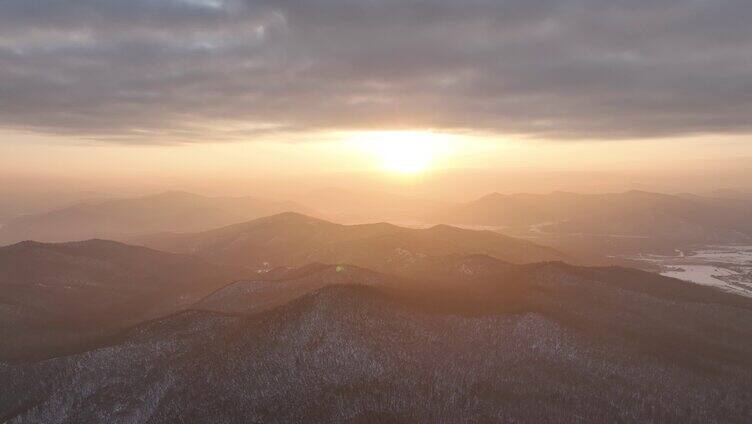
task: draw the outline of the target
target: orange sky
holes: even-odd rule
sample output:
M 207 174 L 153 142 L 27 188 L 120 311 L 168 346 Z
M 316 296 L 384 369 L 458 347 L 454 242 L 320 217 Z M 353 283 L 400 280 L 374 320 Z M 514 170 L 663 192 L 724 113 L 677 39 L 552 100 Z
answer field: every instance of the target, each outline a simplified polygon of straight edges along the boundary
M 464 191 L 468 197 L 486 191 L 549 191 L 559 189 L 574 191 L 597 191 L 639 188 L 658 190 L 690 191 L 699 185 L 703 189 L 721 188 L 729 185 L 744 186 L 744 159 L 752 157 L 746 137 L 716 136 L 618 141 L 550 141 L 509 137 L 440 133 L 423 130 L 384 132 L 314 133 L 289 139 L 162 145 L 134 145 L 88 142 L 66 137 L 4 131 L 0 145 L 0 165 L 4 175 L 29 176 L 78 181 L 89 188 L 127 186 L 136 191 L 165 188 L 191 189 L 232 194 L 277 185 L 279 189 L 306 186 L 373 186 L 402 191 L 414 190 L 433 197 L 460 196 L 463 191 L 439 184 L 442 175 L 460 175 L 469 186 Z M 602 180 L 585 177 L 599 174 L 612 176 Z M 564 179 L 540 175 L 570 175 Z M 342 179 L 337 175 L 358 175 Z M 488 174 L 508 176 L 491 178 Z M 469 175 L 487 175 L 473 179 Z M 703 180 L 703 175 L 716 176 Z
M 0 177 L 6 186 L 32 187 L 18 181 L 68 189 L 136 191 L 174 189 L 247 194 L 251 191 L 278 192 L 322 185 L 371 186 L 432 196 L 470 197 L 490 191 L 598 191 L 637 188 L 660 191 L 694 191 L 725 187 L 748 189 L 752 182 L 752 102 L 750 96 L 752 41 L 749 1 L 694 2 L 512 1 L 435 1 L 423 2 L 334 0 L 323 2 L 204 0 L 117 2 L 46 2 L 44 8 L 28 0 L 0 1 Z

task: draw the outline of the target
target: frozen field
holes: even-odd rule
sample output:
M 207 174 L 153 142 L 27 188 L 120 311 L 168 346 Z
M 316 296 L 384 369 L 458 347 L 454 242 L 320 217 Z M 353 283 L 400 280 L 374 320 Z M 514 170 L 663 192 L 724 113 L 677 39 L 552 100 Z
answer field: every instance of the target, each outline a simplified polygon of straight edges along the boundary
M 744 245 L 712 245 L 689 250 L 677 251 L 677 256 L 642 255 L 632 258 L 658 264 L 662 267 L 662 275 L 681 279 L 699 284 L 714 286 L 724 290 L 752 297 L 752 246 Z

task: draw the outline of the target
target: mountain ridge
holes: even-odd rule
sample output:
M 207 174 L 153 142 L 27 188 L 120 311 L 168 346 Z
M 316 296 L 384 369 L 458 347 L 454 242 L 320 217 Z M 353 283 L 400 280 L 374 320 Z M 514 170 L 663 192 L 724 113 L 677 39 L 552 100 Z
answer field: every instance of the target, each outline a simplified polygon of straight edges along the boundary
M 747 354 L 751 349 L 748 326 L 735 328 L 752 315 L 733 308 L 678 304 L 638 294 L 624 296 L 619 290 L 577 282 L 559 282 L 562 292 L 541 291 L 537 310 L 459 315 L 449 310 L 425 310 L 411 300 L 374 287 L 338 285 L 323 288 L 268 311 L 244 315 L 188 310 L 142 324 L 126 331 L 98 350 L 14 366 L 0 365 L 0 378 L 11 391 L 0 393 L 0 416 L 12 423 L 57 420 L 100 422 L 129 420 L 163 423 L 179 421 L 311 421 L 344 422 L 361 421 L 416 422 L 486 420 L 556 422 L 669 421 L 744 421 L 752 414 L 746 404 L 752 367 Z M 711 316 L 727 318 L 719 329 L 698 324 Z M 580 290 L 593 290 L 605 303 L 592 303 Z M 637 322 L 623 319 L 634 314 L 647 314 Z M 577 321 L 566 315 L 567 311 L 585 314 Z M 674 349 L 659 347 L 668 340 Z M 578 290 L 565 289 L 573 283 Z
M 483 253 L 508 261 L 520 263 L 554 259 L 572 259 L 564 253 L 523 240 L 488 231 L 476 231 L 446 226 L 437 226 L 426 229 L 415 229 L 396 226 L 388 223 L 344 225 L 289 212 L 199 233 L 181 234 L 161 234 L 135 239 L 131 242 L 162 250 L 195 254 L 210 260 L 254 267 L 299 266 L 312 262 L 335 263 L 347 263 L 393 274 L 399 267 L 430 256 Z
M 130 235 L 172 230 L 181 231 L 195 231 L 208 229 L 274 213 L 292 210 L 313 212 L 304 206 L 290 201 L 273 201 L 249 197 L 209 197 L 182 191 L 169 191 L 143 197 L 101 200 L 84 202 L 43 213 L 14 218 L 0 228 L 0 243 L 8 244 L 27 239 L 52 242 L 59 242 L 97 238 L 125 240 Z

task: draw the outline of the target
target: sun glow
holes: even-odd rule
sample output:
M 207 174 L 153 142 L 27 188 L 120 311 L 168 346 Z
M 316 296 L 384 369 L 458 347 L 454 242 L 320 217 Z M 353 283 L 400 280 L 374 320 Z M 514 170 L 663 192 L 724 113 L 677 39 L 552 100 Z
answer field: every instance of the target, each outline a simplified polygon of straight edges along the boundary
M 374 157 L 379 161 L 381 168 L 389 172 L 401 174 L 415 174 L 424 172 L 434 166 L 436 161 L 449 153 L 451 141 L 450 136 L 428 132 L 412 131 L 380 131 L 376 132 L 359 133 L 349 138 L 361 149 Z

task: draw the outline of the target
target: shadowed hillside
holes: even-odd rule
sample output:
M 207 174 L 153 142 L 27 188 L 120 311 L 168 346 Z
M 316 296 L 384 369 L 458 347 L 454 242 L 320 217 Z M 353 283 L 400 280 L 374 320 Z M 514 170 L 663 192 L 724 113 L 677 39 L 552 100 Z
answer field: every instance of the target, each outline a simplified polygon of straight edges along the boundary
M 731 305 L 728 298 L 699 302 L 682 294 L 690 285 L 678 282 L 665 293 L 650 293 L 638 287 L 628 287 L 618 269 L 585 271 L 554 263 L 527 267 L 538 276 L 525 283 L 512 311 L 503 300 L 517 282 L 500 280 L 480 290 L 495 301 L 480 309 L 457 309 L 444 295 L 423 291 L 421 298 L 402 291 L 360 286 L 327 286 L 262 314 L 189 311 L 140 325 L 90 352 L 34 363 L 0 366 L 0 380 L 8 390 L 0 392 L 0 416 L 12 423 L 55 421 L 86 422 L 486 422 L 745 422 L 751 419 L 752 359 L 751 303 Z M 315 266 L 297 277 L 322 273 Z M 459 302 L 473 299 L 453 296 Z M 610 282 L 613 275 L 622 283 Z
M 407 282 L 396 278 L 371 271 L 348 265 L 335 265 L 313 264 L 308 266 L 266 273 L 262 275 L 263 279 L 239 281 L 219 289 L 210 295 L 193 305 L 193 309 L 219 312 L 234 313 L 253 313 L 271 309 L 328 286 L 353 284 L 386 287 L 397 289 L 404 288 Z
M 188 256 L 173 254 L 102 240 L 53 244 L 26 242 L 0 248 L 0 320 L 4 324 L 0 328 L 0 354 L 4 357 L 45 355 L 74 348 L 124 327 L 183 309 L 214 290 L 249 274 L 237 268 L 214 265 Z

